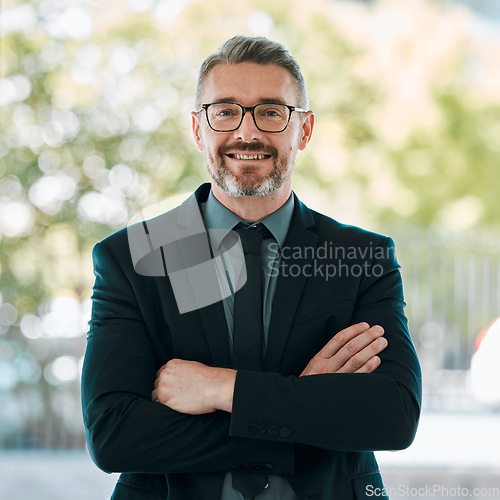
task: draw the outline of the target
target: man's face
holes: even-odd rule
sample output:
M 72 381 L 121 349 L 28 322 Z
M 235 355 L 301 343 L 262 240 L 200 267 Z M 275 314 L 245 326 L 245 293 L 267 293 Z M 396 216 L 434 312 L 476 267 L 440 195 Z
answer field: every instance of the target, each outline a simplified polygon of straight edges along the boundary
M 209 172 L 215 184 L 227 194 L 234 197 L 249 196 L 263 196 L 271 194 L 279 190 L 291 187 L 291 178 L 296 159 L 297 151 L 306 147 L 312 132 L 313 116 L 311 112 L 306 113 L 293 112 L 288 126 L 283 132 L 277 133 L 262 132 L 256 127 L 251 112 L 246 112 L 239 128 L 231 132 L 216 132 L 209 127 L 205 110 L 193 115 L 193 132 L 198 149 L 204 152 Z M 207 76 L 201 98 L 201 103 L 234 102 L 246 107 L 254 106 L 260 103 L 280 103 L 298 107 L 295 84 L 290 74 L 283 68 L 273 65 L 263 65 L 247 62 L 236 64 L 219 64 Z

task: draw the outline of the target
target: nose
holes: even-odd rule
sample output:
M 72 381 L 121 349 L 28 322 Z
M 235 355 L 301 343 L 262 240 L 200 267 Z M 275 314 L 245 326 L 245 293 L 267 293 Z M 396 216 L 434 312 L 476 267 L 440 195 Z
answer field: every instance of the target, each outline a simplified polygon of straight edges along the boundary
M 252 115 L 251 111 L 245 111 L 242 122 L 237 130 L 234 131 L 234 135 L 235 139 L 240 140 L 246 142 L 250 142 L 253 140 L 257 140 L 261 138 L 263 133 L 257 128 Z

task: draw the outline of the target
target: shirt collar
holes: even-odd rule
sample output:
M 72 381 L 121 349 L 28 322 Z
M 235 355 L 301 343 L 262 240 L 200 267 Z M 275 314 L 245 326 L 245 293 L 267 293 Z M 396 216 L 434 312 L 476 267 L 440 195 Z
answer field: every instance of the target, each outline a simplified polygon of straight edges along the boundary
M 245 222 L 216 199 L 211 190 L 205 204 L 202 204 L 202 211 L 207 229 L 219 229 L 211 235 L 211 242 L 214 248 L 218 249 L 222 241 L 233 228 L 240 222 Z M 281 248 L 283 247 L 288 231 L 294 208 L 294 196 L 291 194 L 286 202 L 280 208 L 263 219 L 261 221 L 271 233 Z
M 266 217 L 261 221 L 272 234 L 276 240 L 280 248 L 283 248 L 290 224 L 294 207 L 294 198 L 291 193 L 288 200 L 277 210 Z

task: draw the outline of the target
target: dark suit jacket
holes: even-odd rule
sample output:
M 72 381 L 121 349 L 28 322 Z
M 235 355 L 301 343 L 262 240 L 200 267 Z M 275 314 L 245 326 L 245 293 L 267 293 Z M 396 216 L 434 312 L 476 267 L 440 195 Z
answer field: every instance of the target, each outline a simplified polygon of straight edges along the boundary
M 340 223 L 306 208 L 297 198 L 282 260 L 285 265 L 279 277 L 273 306 L 264 372 L 237 371 L 232 415 L 222 411 L 196 416 L 182 414 L 150 400 L 156 371 L 171 358 L 195 360 L 211 366 L 231 367 L 227 327 L 221 301 L 180 315 L 168 276 L 146 276 L 137 272 L 131 257 L 126 230 L 119 231 L 94 247 L 95 280 L 92 315 L 82 379 L 82 398 L 86 437 L 90 453 L 97 466 L 108 472 L 122 472 L 113 497 L 117 500 L 188 500 L 218 500 L 225 472 L 236 470 L 265 471 L 286 476 L 300 499 L 347 500 L 372 497 L 374 489 L 383 487 L 373 450 L 397 450 L 409 446 L 416 432 L 421 400 L 421 376 L 418 360 L 407 327 L 400 274 L 391 239 Z M 381 353 L 382 365 L 372 374 L 327 374 L 298 377 L 306 364 L 336 332 L 361 321 L 384 326 L 388 347 Z M 190 224 L 200 202 L 207 198 L 210 186 L 205 184 L 179 208 L 144 224 L 145 231 L 166 217 L 183 229 Z M 151 249 L 152 268 L 164 260 L 164 247 Z

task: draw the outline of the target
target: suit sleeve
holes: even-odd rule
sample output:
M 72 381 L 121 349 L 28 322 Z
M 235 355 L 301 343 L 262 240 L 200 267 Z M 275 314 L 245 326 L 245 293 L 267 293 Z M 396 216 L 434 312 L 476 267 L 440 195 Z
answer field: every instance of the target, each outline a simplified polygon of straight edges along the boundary
M 233 436 L 245 436 L 263 440 L 287 441 L 343 451 L 393 450 L 407 448 L 413 440 L 418 422 L 421 400 L 421 375 L 419 363 L 411 340 L 405 315 L 402 282 L 392 240 L 385 237 L 380 247 L 384 249 L 383 255 L 373 260 L 370 269 L 360 281 L 350 325 L 365 321 L 371 325 L 379 324 L 384 327 L 388 346 L 380 355 L 382 362 L 378 369 L 370 374 L 326 374 L 306 376 L 285 376 L 275 373 L 258 373 L 240 370 L 237 374 L 230 431 Z
M 154 351 L 133 286 L 124 271 L 105 244 L 97 244 L 93 252 L 95 279 L 92 314 L 82 375 L 82 404 L 86 438 L 90 454 L 97 466 L 107 472 L 196 473 L 230 471 L 235 463 L 269 463 L 277 473 L 293 473 L 293 444 L 264 442 L 229 435 L 230 416 L 224 412 L 193 416 L 179 413 L 159 403 L 152 402 L 151 397 L 157 364 Z

